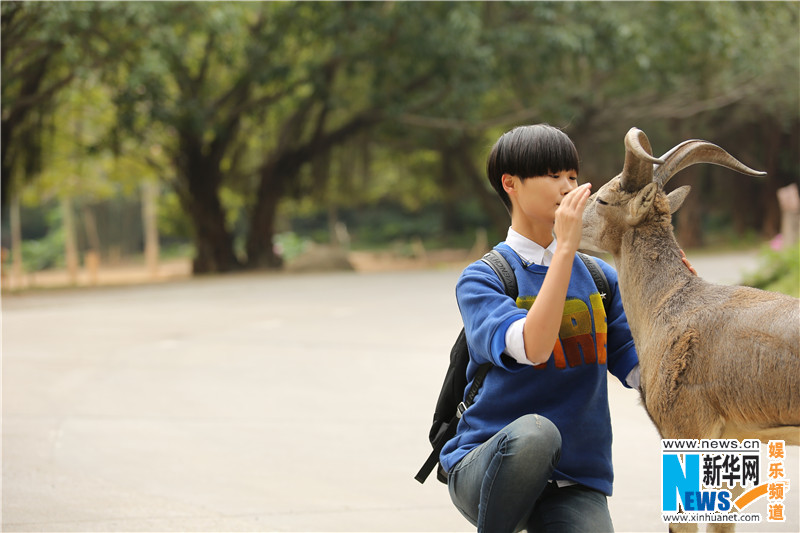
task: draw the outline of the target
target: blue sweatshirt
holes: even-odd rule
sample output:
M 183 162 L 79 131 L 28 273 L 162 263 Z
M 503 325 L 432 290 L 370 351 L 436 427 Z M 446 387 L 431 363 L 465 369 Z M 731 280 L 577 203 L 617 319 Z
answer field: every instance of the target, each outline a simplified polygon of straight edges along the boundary
M 457 282 L 456 294 L 466 333 L 471 358 L 467 368 L 468 390 L 479 366 L 485 362 L 493 363 L 475 400 L 460 419 L 455 437 L 446 443 L 440 455 L 440 463 L 449 472 L 468 452 L 494 436 L 499 430 L 523 415 L 535 413 L 547 418 L 555 424 L 562 436 L 562 452 L 553 479 L 573 481 L 611 495 L 613 479 L 611 452 L 612 436 L 607 387 L 607 369 L 627 387 L 624 379 L 639 361 L 619 295 L 616 271 L 604 261 L 598 261 L 611 287 L 609 317 L 605 312 L 602 298 L 588 270 L 578 256 L 574 258 L 559 338 L 547 363 L 535 366 L 520 364 L 504 353 L 506 331 L 512 323 L 526 315 L 541 287 L 548 267 L 537 265 L 526 265 L 509 246 L 501 242 L 496 248 L 508 261 L 515 273 L 519 290 L 516 302 L 506 295 L 501 280 L 484 261 L 477 261 L 466 268 Z

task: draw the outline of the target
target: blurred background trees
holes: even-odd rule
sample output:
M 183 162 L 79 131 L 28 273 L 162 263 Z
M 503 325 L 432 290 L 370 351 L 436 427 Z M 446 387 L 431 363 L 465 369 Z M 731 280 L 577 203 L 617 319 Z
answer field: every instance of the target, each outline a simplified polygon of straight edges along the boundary
M 570 2 L 284 2 L 244 3 L 208 2 L 2 2 L 2 244 L 30 269 L 73 264 L 89 252 L 107 262 L 143 253 L 147 245 L 191 250 L 194 273 L 281 267 L 289 234 L 319 241 L 350 241 L 354 247 L 372 247 L 419 238 L 429 246 L 471 246 L 478 228 L 488 229 L 490 242 L 504 237 L 508 217 L 486 182 L 483 169 L 488 148 L 501 133 L 521 123 L 547 122 L 563 128 L 575 140 L 582 157 L 582 177 L 599 185 L 621 170 L 624 133 L 634 125 L 646 131 L 658 155 L 687 138 L 709 139 L 769 176 L 761 181 L 712 167 L 691 167 L 674 179 L 669 188 L 689 183 L 694 190 L 675 217 L 679 241 L 685 249 L 717 242 L 770 239 L 781 229 L 775 190 L 798 180 L 800 137 L 798 3 Z

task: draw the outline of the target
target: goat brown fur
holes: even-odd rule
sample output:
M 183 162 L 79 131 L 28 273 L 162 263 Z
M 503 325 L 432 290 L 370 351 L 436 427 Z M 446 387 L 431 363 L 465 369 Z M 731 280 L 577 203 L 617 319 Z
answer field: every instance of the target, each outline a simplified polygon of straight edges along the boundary
M 691 273 L 683 263 L 670 218 L 689 193 L 685 186 L 666 195 L 662 187 L 675 173 L 695 163 L 713 163 L 750 175 L 762 174 L 747 167 L 714 144 L 694 140 L 679 144 L 660 159 L 653 158 L 645 133 L 634 128 L 625 136 L 626 156 L 623 172 L 604 185 L 590 198 L 583 216 L 583 247 L 611 252 L 618 272 L 620 293 L 640 360 L 642 401 L 663 438 L 721 438 L 783 440 L 789 445 L 800 445 L 800 299 L 747 287 L 714 285 Z M 670 531 L 696 531 L 697 524 L 671 524 Z M 710 524 L 709 531 L 733 531 L 733 524 Z
M 691 274 L 683 265 L 670 218 L 687 194 L 687 190 L 666 195 L 662 187 L 670 176 L 653 177 L 652 163 L 630 167 L 646 176 L 618 175 L 591 197 L 584 214 L 584 246 L 612 253 L 618 270 L 620 291 L 640 358 L 643 399 L 648 412 L 664 438 L 781 438 L 789 444 L 800 445 L 800 299 L 747 287 L 715 285 Z M 700 141 L 690 141 L 701 147 L 705 158 L 711 149 L 726 155 L 692 161 L 690 151 L 672 151 L 659 163 L 675 172 L 693 163 L 709 162 L 757 175 L 716 146 Z M 679 165 L 670 159 L 669 154 L 684 159 Z M 629 135 L 644 136 L 637 129 Z

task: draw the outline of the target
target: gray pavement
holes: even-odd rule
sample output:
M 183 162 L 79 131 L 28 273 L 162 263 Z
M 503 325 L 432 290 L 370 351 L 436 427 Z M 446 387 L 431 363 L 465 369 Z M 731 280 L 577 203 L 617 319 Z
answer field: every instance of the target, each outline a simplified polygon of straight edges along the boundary
M 470 531 L 470 526 L 450 504 L 446 488 L 433 479 L 420 486 L 412 477 L 428 453 L 427 430 L 450 347 L 460 326 L 453 290 L 457 269 L 362 274 L 240 275 L 135 287 L 32 292 L 3 296 L 2 529 L 6 531 Z M 618 531 L 666 531 L 660 520 L 660 450 L 658 436 L 634 393 L 611 380 L 610 393 L 615 434 L 614 455 L 617 475 L 610 507 Z M 738 531 L 798 531 L 800 480 L 797 449 L 792 449 L 786 464 L 793 487 L 787 500 L 787 522 Z M 734 277 L 752 265 L 753 256 L 732 256 L 710 262 L 689 255 L 703 277 Z

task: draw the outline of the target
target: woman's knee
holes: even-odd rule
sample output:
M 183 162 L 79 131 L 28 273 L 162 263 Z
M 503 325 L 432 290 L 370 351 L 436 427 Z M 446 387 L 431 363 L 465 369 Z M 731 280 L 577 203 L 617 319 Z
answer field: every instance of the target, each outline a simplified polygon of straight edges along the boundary
M 557 427 L 548 419 L 539 415 L 532 414 L 521 417 L 506 427 L 505 431 L 507 436 L 506 444 L 508 453 L 514 455 L 532 454 L 537 457 L 548 456 L 553 456 L 553 467 L 557 463 L 561 448 L 561 436 Z

